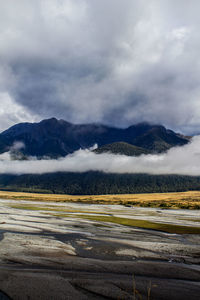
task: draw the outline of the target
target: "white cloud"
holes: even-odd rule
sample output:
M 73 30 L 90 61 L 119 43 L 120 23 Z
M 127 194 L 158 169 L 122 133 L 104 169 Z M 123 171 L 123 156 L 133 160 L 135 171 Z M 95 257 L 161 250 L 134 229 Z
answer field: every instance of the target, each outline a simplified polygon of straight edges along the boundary
M 53 159 L 39 160 L 32 158 L 27 161 L 17 161 L 10 160 L 8 153 L 0 155 L 0 173 L 2 174 L 6 173 L 15 174 L 39 174 L 57 172 L 75 172 L 98 171 L 109 173 L 137 173 L 160 174 L 170 174 L 193 175 L 200 175 L 200 136 L 197 136 L 192 139 L 192 142 L 184 146 L 172 148 L 165 154 L 153 155 L 142 155 L 138 157 L 131 157 L 123 155 L 116 155 L 107 153 L 101 154 L 96 154 L 90 150 L 81 150 L 77 151 L 72 154 L 57 160 Z
M 9 94 L 7 93 L 0 92 L 0 131 L 2 131 L 6 129 L 10 126 L 20 122 L 28 121 L 32 121 L 36 120 L 36 116 L 29 112 L 21 105 L 15 102 Z

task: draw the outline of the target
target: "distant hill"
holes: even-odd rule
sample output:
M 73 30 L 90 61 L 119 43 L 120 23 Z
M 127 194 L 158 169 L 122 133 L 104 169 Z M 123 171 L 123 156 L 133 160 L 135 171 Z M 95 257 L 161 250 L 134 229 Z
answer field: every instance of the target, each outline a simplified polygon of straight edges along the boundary
M 150 152 L 149 150 L 139 147 L 123 142 L 115 142 L 115 143 L 104 145 L 106 146 L 102 146 L 94 150 L 94 152 L 99 154 L 103 153 L 107 153 L 120 154 L 128 156 L 138 156 L 142 154 L 149 154 Z
M 65 156 L 81 148 L 83 149 L 88 148 L 98 143 L 99 148 L 96 152 L 101 153 L 104 151 L 110 151 L 114 153 L 118 153 L 128 155 L 137 155 L 145 153 L 163 152 L 174 146 L 180 146 L 188 143 L 189 139 L 188 137 L 182 136 L 160 125 L 153 125 L 145 123 L 134 125 L 124 129 L 106 126 L 101 124 L 73 124 L 63 120 L 57 120 L 56 118 L 52 118 L 36 123 L 20 123 L 13 126 L 0 134 L 0 153 L 7 152 L 15 142 L 23 142 L 25 146 L 21 151 L 23 155 L 30 155 L 40 157 L 46 156 L 55 157 Z

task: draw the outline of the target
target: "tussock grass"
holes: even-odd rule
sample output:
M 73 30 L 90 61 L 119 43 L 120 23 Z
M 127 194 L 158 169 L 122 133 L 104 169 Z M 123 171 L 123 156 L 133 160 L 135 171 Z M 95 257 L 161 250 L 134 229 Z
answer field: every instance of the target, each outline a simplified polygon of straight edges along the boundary
M 150 207 L 182 209 L 200 209 L 200 191 L 193 191 L 173 193 L 160 193 L 138 194 L 110 195 L 106 195 L 82 196 L 51 194 L 44 194 L 30 193 L 16 192 L 0 191 L 0 198 L 5 199 L 21 200 L 42 201 L 68 202 L 82 203 L 101 204 L 112 204 L 131 205 L 143 207 Z

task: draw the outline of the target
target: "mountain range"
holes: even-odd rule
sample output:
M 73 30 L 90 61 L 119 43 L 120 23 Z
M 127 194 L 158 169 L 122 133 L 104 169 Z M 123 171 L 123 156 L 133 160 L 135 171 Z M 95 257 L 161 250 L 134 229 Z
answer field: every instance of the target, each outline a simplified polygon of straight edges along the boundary
M 77 150 L 82 149 L 89 148 L 97 144 L 99 149 L 94 150 L 96 153 L 111 152 L 116 154 L 135 155 L 164 152 L 172 147 L 187 144 L 190 138 L 179 134 L 160 125 L 154 125 L 146 123 L 142 123 L 130 126 L 127 128 L 121 128 L 111 127 L 100 124 L 73 124 L 63 120 L 58 120 L 54 118 L 43 120 L 38 123 L 20 123 L 11 127 L 0 134 L 0 153 L 6 152 L 12 149 L 17 150 L 12 146 L 17 142 L 21 142 L 25 146 L 20 149 L 21 153 L 26 156 L 48 157 L 55 158 L 67 155 Z
M 155 125 L 144 123 L 133 125 L 127 128 L 121 128 L 111 127 L 100 124 L 73 124 L 63 120 L 59 120 L 52 118 L 36 123 L 20 123 L 13 126 L 0 134 L 0 153 L 10 151 L 14 159 L 25 159 L 29 156 L 58 158 L 72 153 L 77 150 L 82 149 L 89 148 L 97 144 L 98 148 L 92 150 L 96 153 L 110 152 L 116 154 L 121 154 L 131 156 L 137 156 L 143 154 L 164 152 L 172 147 L 185 145 L 189 142 L 190 138 L 179 134 L 160 125 Z M 19 191 L 73 194 L 115 194 L 157 192 L 196 190 L 200 189 L 200 177 L 183 176 L 175 175 L 167 175 L 163 176 L 159 175 L 135 174 L 109 174 L 89 171 L 85 173 L 64 172 L 36 175 L 31 174 L 25 175 L 18 175 L 4 174 L 0 175 L 0 189 Z

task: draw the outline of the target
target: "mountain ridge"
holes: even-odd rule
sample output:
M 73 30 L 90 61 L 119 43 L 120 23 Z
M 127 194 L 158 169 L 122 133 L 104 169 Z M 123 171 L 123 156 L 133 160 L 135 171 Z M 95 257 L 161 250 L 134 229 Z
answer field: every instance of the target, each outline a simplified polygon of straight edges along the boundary
M 158 153 L 166 151 L 172 147 L 177 146 L 181 146 L 188 143 L 189 138 L 166 128 L 161 125 L 154 125 L 147 123 L 141 123 L 130 126 L 126 128 L 120 128 L 108 126 L 101 124 L 97 124 L 93 123 L 89 124 L 73 124 L 64 120 L 58 120 L 55 118 L 49 118 L 36 123 L 32 123 L 26 122 L 17 124 L 0 133 L 0 153 L 8 151 L 14 143 L 21 142 L 26 146 L 20 150 L 24 155 L 26 155 L 41 157 L 47 156 L 55 158 L 62 156 L 65 156 L 77 150 L 82 149 L 89 148 L 96 144 L 101 148 L 107 145 L 112 148 L 115 148 L 114 153 L 126 154 L 122 152 L 122 144 L 119 144 L 119 153 L 117 149 L 117 143 L 126 143 L 126 150 L 131 149 L 131 146 L 137 147 L 143 153 Z

